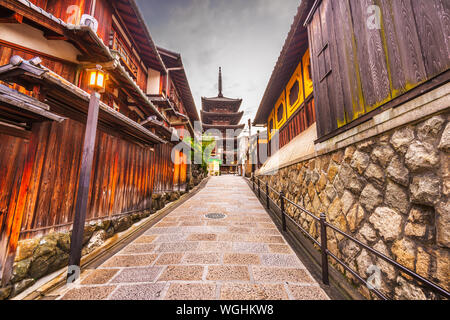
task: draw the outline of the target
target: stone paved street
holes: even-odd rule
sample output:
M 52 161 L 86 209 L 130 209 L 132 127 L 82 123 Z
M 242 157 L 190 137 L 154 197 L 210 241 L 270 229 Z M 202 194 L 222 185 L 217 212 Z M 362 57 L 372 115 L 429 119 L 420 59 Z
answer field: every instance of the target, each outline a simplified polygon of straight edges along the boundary
M 329 299 L 286 242 L 243 178 L 232 176 L 212 177 L 205 188 L 173 211 L 158 223 L 95 270 L 89 270 L 83 274 L 80 286 L 61 293 L 58 299 L 139 299 L 154 300 L 158 299 L 207 300 L 215 299 L 260 300 L 291 299 L 296 300 Z M 214 220 L 204 217 L 209 213 L 222 213 L 226 215 L 226 219 Z

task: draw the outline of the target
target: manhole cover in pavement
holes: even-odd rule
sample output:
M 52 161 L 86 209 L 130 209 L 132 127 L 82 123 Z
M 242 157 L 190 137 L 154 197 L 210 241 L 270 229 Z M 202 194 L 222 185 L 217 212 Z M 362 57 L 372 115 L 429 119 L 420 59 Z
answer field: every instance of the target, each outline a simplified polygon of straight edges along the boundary
M 205 217 L 209 219 L 223 219 L 227 216 L 225 214 L 219 213 L 208 213 L 210 214 L 206 214 Z

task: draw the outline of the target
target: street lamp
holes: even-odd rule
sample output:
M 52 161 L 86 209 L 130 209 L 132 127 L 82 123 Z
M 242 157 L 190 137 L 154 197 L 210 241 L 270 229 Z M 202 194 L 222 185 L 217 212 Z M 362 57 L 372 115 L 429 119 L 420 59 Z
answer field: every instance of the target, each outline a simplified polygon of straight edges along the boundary
M 83 243 L 84 228 L 86 220 L 87 202 L 88 204 L 90 182 L 94 152 L 98 120 L 100 101 L 100 96 L 99 92 L 104 92 L 107 75 L 99 65 L 94 69 L 87 70 L 89 78 L 89 87 L 92 91 L 90 98 L 83 148 L 80 173 L 73 226 L 69 259 L 67 279 L 67 283 L 73 283 L 80 277 L 80 267 Z

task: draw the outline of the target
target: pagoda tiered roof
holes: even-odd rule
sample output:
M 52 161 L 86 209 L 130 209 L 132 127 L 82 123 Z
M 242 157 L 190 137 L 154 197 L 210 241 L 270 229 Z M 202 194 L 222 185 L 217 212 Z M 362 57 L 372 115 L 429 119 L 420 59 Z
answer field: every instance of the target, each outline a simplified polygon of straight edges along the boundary
M 202 122 L 206 124 L 211 124 L 214 120 L 219 121 L 229 121 L 229 123 L 233 125 L 237 125 L 241 120 L 243 116 L 244 112 L 232 112 L 228 113 L 222 112 L 209 112 L 202 110 L 201 111 Z
M 210 98 L 202 97 L 202 108 L 203 110 L 208 112 L 212 111 L 216 109 L 226 109 L 230 111 L 231 112 L 238 112 L 242 103 L 243 99 L 235 99 L 224 97 L 216 97 Z

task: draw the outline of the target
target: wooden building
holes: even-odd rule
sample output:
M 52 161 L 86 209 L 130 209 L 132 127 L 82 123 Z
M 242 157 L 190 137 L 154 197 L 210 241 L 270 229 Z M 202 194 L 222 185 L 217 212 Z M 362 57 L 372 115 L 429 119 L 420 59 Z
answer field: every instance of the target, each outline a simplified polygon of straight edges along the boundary
M 254 125 L 268 128 L 270 142 L 276 138 L 269 149 L 280 150 L 276 165 L 281 166 L 325 148 L 333 148 L 338 141 L 336 137 L 369 120 L 384 111 L 392 109 L 449 81 L 450 49 L 448 43 L 449 29 L 445 19 L 449 10 L 441 1 L 435 3 L 419 0 L 377 2 L 373 1 L 334 1 L 326 0 L 320 1 L 306 0 L 301 3 L 269 82 L 254 121 Z M 380 11 L 380 17 L 376 16 L 377 10 L 370 14 L 366 13 L 375 4 Z M 269 150 L 271 156 L 275 150 Z
M 44 0 L 0 1 L 0 275 L 4 285 L 9 279 L 18 240 L 32 238 L 53 232 L 65 232 L 70 230 L 74 217 L 74 209 L 79 176 L 81 155 L 90 94 L 88 71 L 99 64 L 107 74 L 106 88 L 101 98 L 87 216 L 87 222 L 112 219 L 151 209 L 152 194 L 184 189 L 189 174 L 188 155 L 178 150 L 172 157 L 172 150 L 188 134 L 194 135 L 192 123 L 199 119 L 180 56 L 155 45 L 134 0 L 66 0 L 62 1 Z M 181 160 L 177 163 L 173 163 L 173 158 Z
M 203 130 L 206 132 L 208 131 L 216 137 L 216 148 L 211 156 L 219 158 L 220 164 L 220 172 L 223 174 L 236 174 L 238 171 L 238 137 L 240 133 L 245 126 L 244 124 L 239 124 L 243 116 L 243 112 L 238 112 L 242 103 L 242 99 L 235 99 L 224 97 L 222 90 L 222 75 L 220 67 L 219 72 L 219 92 L 217 97 L 209 98 L 202 97 L 202 108 L 201 113 Z

